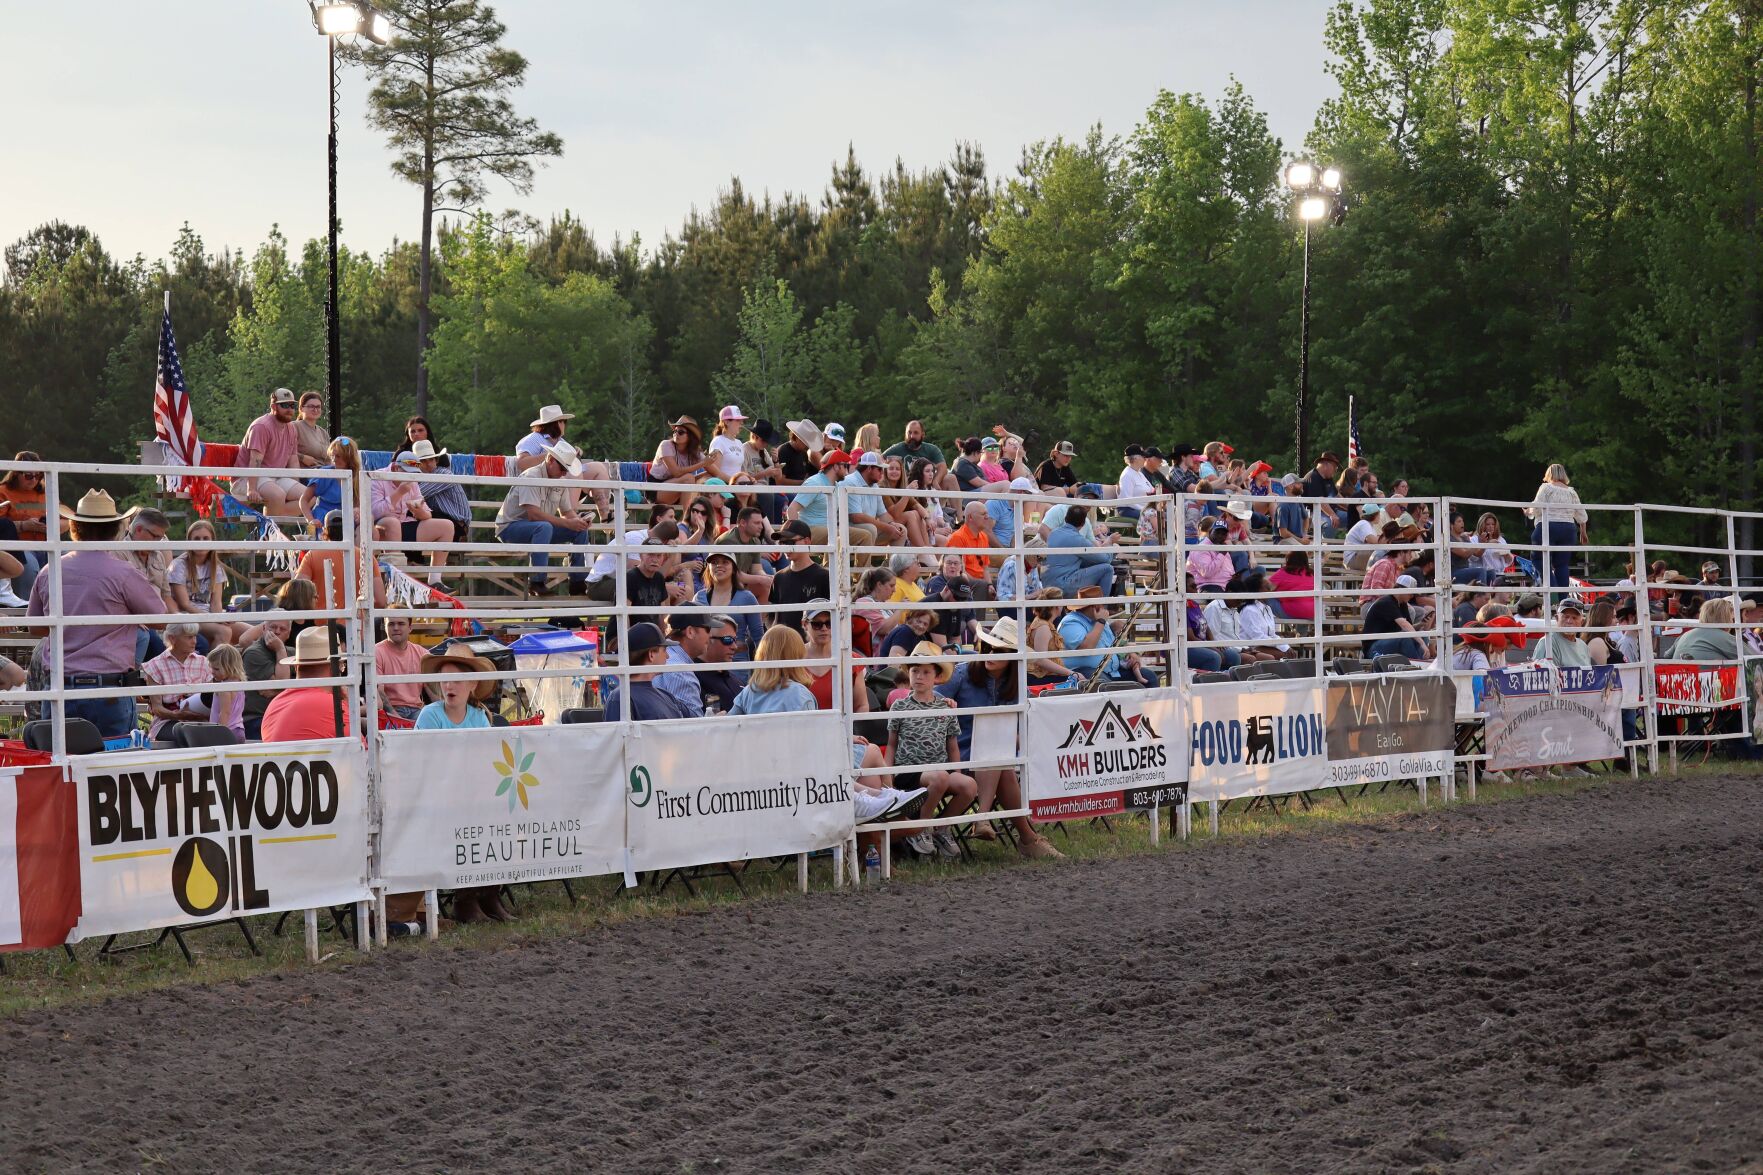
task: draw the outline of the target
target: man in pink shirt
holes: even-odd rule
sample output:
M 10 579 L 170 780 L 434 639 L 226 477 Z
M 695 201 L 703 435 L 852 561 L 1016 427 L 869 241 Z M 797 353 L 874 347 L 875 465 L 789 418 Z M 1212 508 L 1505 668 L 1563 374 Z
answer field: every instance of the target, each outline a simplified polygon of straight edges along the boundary
M 408 617 L 388 614 L 383 621 L 386 639 L 376 644 L 374 654 L 376 673 L 384 676 L 419 674 L 425 650 L 409 640 L 412 624 Z M 378 688 L 381 709 L 414 722 L 424 704 L 421 683 L 383 683 Z
M 291 390 L 279 387 L 271 395 L 269 412 L 252 422 L 239 446 L 238 465 L 242 468 L 273 470 L 295 470 L 299 469 L 298 436 L 294 423 L 297 412 L 297 398 Z M 298 512 L 298 502 L 305 486 L 292 475 L 247 478 L 244 485 L 245 500 L 262 503 L 265 513 L 274 516 Z

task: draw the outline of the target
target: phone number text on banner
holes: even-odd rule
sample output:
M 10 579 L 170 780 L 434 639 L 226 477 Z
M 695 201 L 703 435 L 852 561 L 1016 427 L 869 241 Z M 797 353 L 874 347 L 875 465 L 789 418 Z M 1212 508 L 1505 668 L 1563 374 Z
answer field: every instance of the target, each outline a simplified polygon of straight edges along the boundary
M 1033 820 L 1041 822 L 1081 819 L 1186 802 L 1188 766 L 1182 735 L 1186 728 L 1182 693 L 1173 689 L 1068 695 L 1046 695 L 1029 701 L 1025 762 L 1028 806 Z
M 73 938 L 185 924 L 242 915 L 338 905 L 367 899 L 368 829 L 365 758 L 361 746 L 347 739 L 303 743 L 263 744 L 199 751 L 136 752 L 79 757 L 69 767 L 77 788 L 82 912 Z

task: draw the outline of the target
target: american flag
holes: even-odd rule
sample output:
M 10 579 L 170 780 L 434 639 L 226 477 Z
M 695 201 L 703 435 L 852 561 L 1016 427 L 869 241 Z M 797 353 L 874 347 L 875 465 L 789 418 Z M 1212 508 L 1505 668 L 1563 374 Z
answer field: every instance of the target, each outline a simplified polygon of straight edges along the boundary
M 202 446 L 197 435 L 188 392 L 177 351 L 170 314 L 170 295 L 167 291 L 158 350 L 154 402 L 155 435 L 165 446 L 169 463 L 189 466 L 201 464 Z M 168 490 L 181 488 L 181 479 L 168 479 Z
M 1347 453 L 1349 464 L 1355 462 L 1362 454 L 1360 435 L 1357 423 L 1353 397 L 1349 396 L 1348 423 L 1348 440 Z

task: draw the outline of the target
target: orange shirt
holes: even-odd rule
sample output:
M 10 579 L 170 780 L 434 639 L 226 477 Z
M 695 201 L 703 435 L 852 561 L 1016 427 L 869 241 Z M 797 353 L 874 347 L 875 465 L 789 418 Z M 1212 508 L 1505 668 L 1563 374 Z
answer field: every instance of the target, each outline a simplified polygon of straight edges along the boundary
M 338 610 L 352 606 L 353 601 L 344 601 L 343 596 L 346 582 L 344 576 L 343 551 L 310 551 L 303 555 L 295 573 L 296 577 L 311 580 L 319 590 L 319 608 Z M 376 565 L 374 579 L 374 603 L 377 608 L 385 605 L 385 591 L 383 577 Z M 330 586 L 327 590 L 326 567 L 330 570 Z
M 13 488 L 0 485 L 0 517 L 9 518 L 17 527 L 20 538 L 29 541 L 42 540 L 47 536 L 43 523 L 45 512 L 45 493 L 40 489 Z M 64 521 L 61 530 L 65 534 L 68 529 Z
M 945 546 L 952 548 L 968 548 L 989 549 L 992 545 L 990 536 L 984 532 L 976 531 L 965 524 L 950 534 Z M 982 580 L 987 578 L 990 562 L 985 555 L 970 555 L 963 557 L 965 574 L 971 579 Z

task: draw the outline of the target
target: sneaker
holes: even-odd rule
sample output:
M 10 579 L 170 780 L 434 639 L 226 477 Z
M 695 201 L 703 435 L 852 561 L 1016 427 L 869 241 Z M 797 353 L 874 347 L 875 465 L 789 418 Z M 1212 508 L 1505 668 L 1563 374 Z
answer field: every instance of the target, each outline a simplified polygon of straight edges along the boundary
M 1061 852 L 1044 836 L 1036 836 L 1030 839 L 1025 839 L 1019 847 L 1020 854 L 1026 859 L 1063 859 L 1065 855 Z
M 909 812 L 916 812 L 917 806 L 928 790 L 922 786 L 904 791 L 892 788 L 884 788 L 881 794 L 890 799 L 890 806 L 883 818 L 892 819 L 904 816 Z
M 953 834 L 946 828 L 939 828 L 934 830 L 934 841 L 937 852 L 945 860 L 952 861 L 961 859 L 961 850 Z
M 21 598 L 15 593 L 9 581 L 0 581 L 0 607 L 11 608 L 28 608 L 28 601 Z
M 894 805 L 893 797 L 885 792 L 869 792 L 853 788 L 852 799 L 856 824 L 863 824 L 876 820 L 886 815 Z
M 915 833 L 905 838 L 906 845 L 916 854 L 921 857 L 934 857 L 937 852 L 937 847 L 930 829 L 920 829 Z

